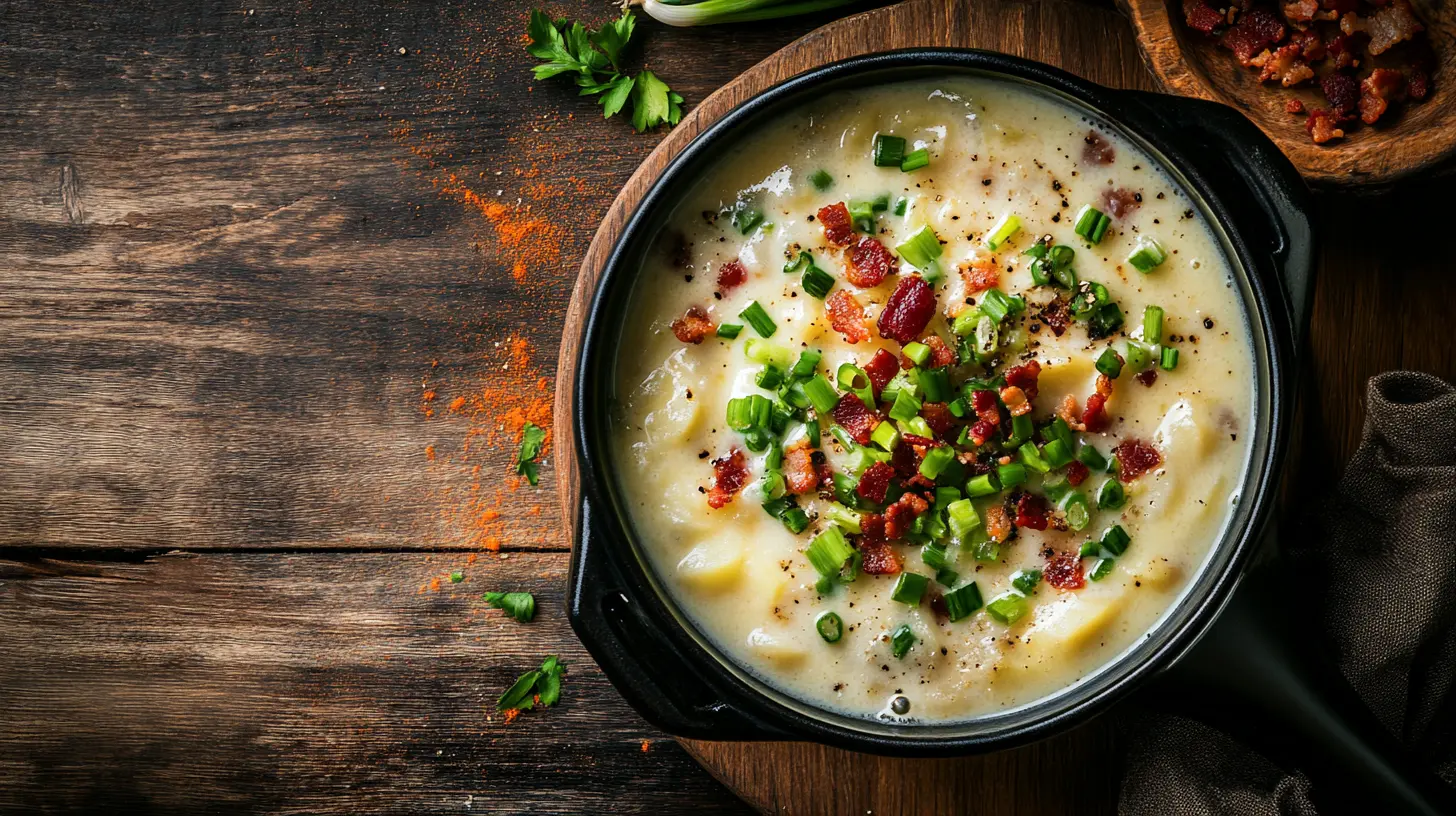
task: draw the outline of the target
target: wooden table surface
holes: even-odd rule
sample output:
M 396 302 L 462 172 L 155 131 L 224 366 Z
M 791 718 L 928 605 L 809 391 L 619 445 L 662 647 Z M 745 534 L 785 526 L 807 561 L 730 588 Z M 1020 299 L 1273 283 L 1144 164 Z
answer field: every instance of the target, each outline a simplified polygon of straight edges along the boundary
M 561 320 L 579 259 L 614 193 L 662 134 L 635 135 L 559 82 L 531 82 L 523 46 L 527 0 L 248 3 L 118 0 L 105 4 L 0 2 L 0 707 L 0 812 L 681 812 L 743 812 L 744 806 L 624 705 L 570 634 L 563 615 L 566 553 L 549 459 L 536 488 L 510 478 L 516 432 L 526 419 L 547 426 Z M 1456 282 L 1440 244 L 1447 202 L 1441 182 L 1427 180 L 1377 198 L 1320 197 L 1325 259 L 1317 287 L 1292 498 L 1317 495 L 1358 440 L 1364 377 L 1400 366 L 1456 377 L 1456 345 L 1449 336 Z M 824 18 L 748 27 L 674 31 L 643 21 L 644 61 L 692 103 Z M 570 667 L 560 706 L 504 722 L 492 702 L 515 677 L 554 652 Z M 497 588 L 535 591 L 539 618 L 524 626 L 483 607 L 480 592 Z M 1006 784 L 1026 787 L 1078 757 L 1064 752 L 1022 753 Z M 553 13 L 599 21 L 612 13 L 605 0 L 554 0 Z

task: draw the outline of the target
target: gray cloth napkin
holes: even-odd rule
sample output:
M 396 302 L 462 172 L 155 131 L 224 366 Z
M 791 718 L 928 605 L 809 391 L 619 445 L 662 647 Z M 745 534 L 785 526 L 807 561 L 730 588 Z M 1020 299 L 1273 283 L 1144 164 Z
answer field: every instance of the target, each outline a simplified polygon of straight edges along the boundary
M 1367 384 L 1367 413 L 1361 443 L 1339 483 L 1336 497 L 1318 519 L 1321 533 L 1289 551 L 1293 561 L 1316 578 L 1313 597 L 1319 601 L 1326 632 L 1337 648 L 1341 672 L 1385 725 L 1450 783 L 1456 780 L 1456 610 L 1456 388 L 1434 376 L 1412 372 L 1392 372 L 1373 377 Z M 1211 727 L 1177 716 L 1132 712 L 1122 722 L 1129 751 L 1118 811 L 1125 816 L 1174 816 L 1212 814 L 1244 816 L 1316 814 L 1305 777 L 1287 774 L 1262 756 Z

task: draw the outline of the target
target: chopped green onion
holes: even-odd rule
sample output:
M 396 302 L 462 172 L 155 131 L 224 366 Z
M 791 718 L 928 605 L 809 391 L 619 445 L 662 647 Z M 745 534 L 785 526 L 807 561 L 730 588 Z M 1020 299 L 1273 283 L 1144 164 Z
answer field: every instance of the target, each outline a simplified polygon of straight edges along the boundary
M 905 261 L 923 272 L 929 273 L 933 269 L 938 270 L 937 259 L 943 254 L 943 248 L 936 233 L 927 225 L 922 227 L 915 233 L 895 247 L 895 251 Z
M 983 313 L 978 309 L 966 309 L 956 316 L 952 324 L 952 332 L 959 337 L 967 337 L 974 333 Z
M 922 560 L 929 569 L 940 571 L 948 569 L 951 565 L 946 548 L 942 544 L 930 543 L 924 546 L 921 551 Z
M 1152 360 L 1152 353 L 1148 345 L 1135 341 L 1129 341 L 1127 345 L 1127 364 L 1135 371 L 1140 371 L 1146 368 Z
M 922 407 L 922 402 L 908 390 L 901 390 L 896 396 L 895 401 L 890 411 L 889 415 L 892 419 L 903 422 L 907 422 L 917 416 Z
M 973 531 L 973 556 L 976 561 L 983 562 L 995 562 L 1001 558 L 999 542 L 991 538 L 982 530 Z
M 734 209 L 731 220 L 732 224 L 738 229 L 741 234 L 748 235 L 764 221 L 764 214 L 758 209 L 744 205 L 740 205 Z
M 915 643 L 917 639 L 908 625 L 902 625 L 893 632 L 891 639 L 891 645 L 892 655 L 897 659 L 903 658 Z
M 987 248 L 994 251 L 1003 243 L 1020 230 L 1021 220 L 1017 215 L 1008 213 L 1002 216 L 985 240 Z
M 1151 344 L 1160 344 L 1162 339 L 1164 311 L 1160 306 L 1150 305 L 1145 307 L 1142 323 L 1143 333 L 1143 342 Z
M 1109 479 L 1100 486 L 1096 498 L 1098 506 L 1102 509 L 1115 510 L 1121 507 L 1125 501 L 1125 491 L 1118 479 L 1114 477 Z
M 890 208 L 889 193 L 883 193 L 871 202 L 872 211 L 877 213 L 886 211 Z
M 1171 347 L 1164 347 L 1161 352 L 1160 367 L 1169 371 L 1176 369 L 1178 364 L 1179 353 L 1178 349 Z
M 1095 563 L 1088 576 L 1093 581 L 1098 581 L 1102 580 L 1112 573 L 1115 563 L 1115 559 L 1109 558 L 1103 558 Z
M 1092 244 L 1096 244 L 1101 241 L 1110 225 L 1110 217 L 1090 205 L 1085 205 L 1079 212 L 1075 222 L 1074 231 Z
M 1054 439 L 1043 446 L 1041 453 L 1047 464 L 1054 468 L 1062 467 L 1073 461 L 1073 453 L 1069 446 L 1061 439 Z
M 949 372 L 946 367 L 921 371 L 920 383 L 924 396 L 924 401 L 942 403 L 947 401 L 952 393 L 950 382 Z
M 1047 427 L 1043 429 L 1042 434 L 1044 441 L 1061 440 L 1070 450 L 1075 444 L 1075 438 L 1065 420 L 1060 417 L 1055 417 Z
M 874 429 L 871 435 L 871 443 L 886 451 L 892 451 L 899 442 L 899 433 L 891 422 L 880 422 Z
M 764 309 L 757 301 L 753 301 L 738 315 L 762 337 L 767 338 L 773 335 L 776 330 L 776 325 Z
M 862 531 L 860 514 L 837 502 L 828 504 L 824 512 L 824 518 L 835 525 L 841 528 L 847 533 L 858 534 Z
M 745 431 L 756 428 L 764 428 L 769 424 L 772 408 L 772 402 L 762 395 L 752 394 L 745 397 L 730 399 L 726 411 L 726 421 L 730 429 L 737 431 Z
M 1118 303 L 1108 303 L 1096 309 L 1088 323 L 1088 339 L 1098 339 L 1109 336 L 1118 330 L 1124 324 L 1124 316 Z
M 893 210 L 894 215 L 903 217 L 907 213 L 908 199 L 902 196 L 897 200 Z
M 1025 308 L 1025 300 L 1019 296 L 1008 295 L 997 289 L 992 289 L 987 291 L 981 304 L 982 311 L 998 323 L 1006 316 L 1020 314 Z
M 933 438 L 934 432 L 924 418 L 916 415 L 909 420 L 899 422 L 900 430 L 905 433 L 926 438 Z
M 809 408 L 810 406 L 807 396 L 804 392 L 802 382 L 792 381 L 780 386 L 778 393 L 784 404 L 797 411 Z M 790 374 L 792 380 L 792 370 Z
M 1072 489 L 1069 481 L 1065 475 L 1059 474 L 1050 474 L 1044 478 L 1042 485 L 1042 491 L 1049 500 L 1058 504 Z
M 901 166 L 905 153 L 906 140 L 902 137 L 878 133 L 874 136 L 873 147 L 873 162 L 876 166 L 889 167 L 897 167 Z
M 767 514 L 781 521 L 791 533 L 798 534 L 808 527 L 809 520 L 807 514 L 793 502 L 791 497 L 784 496 L 783 479 L 782 475 L 776 471 L 771 471 L 772 475 L 776 476 L 779 484 L 778 492 L 779 496 L 764 502 L 762 506 Z
M 974 350 L 979 358 L 989 358 L 996 351 L 1000 344 L 1000 337 L 998 325 L 990 315 L 983 315 L 977 323 L 974 336 Z
M 772 365 L 768 365 L 761 369 L 755 379 L 755 382 L 759 387 L 770 390 L 776 389 L 784 380 L 784 372 L 776 366 Z
M 1127 258 L 1127 262 L 1142 273 L 1148 273 L 1166 261 L 1167 253 L 1157 240 L 1145 236 L 1140 237 L 1134 250 Z
M 946 508 L 949 529 L 953 537 L 959 540 L 963 539 L 973 530 L 977 528 L 981 521 L 970 499 L 960 499 L 949 504 Z
M 820 595 L 828 595 L 832 593 L 837 582 L 832 578 L 828 576 L 820 576 L 816 581 L 814 585 L 816 592 Z
M 997 467 L 997 477 L 1003 489 L 1008 490 L 1027 482 L 1027 472 L 1025 466 L 1017 463 L 1010 463 Z
M 858 483 L 857 479 L 846 473 L 835 471 L 833 475 L 833 486 L 836 500 L 843 505 L 852 506 L 856 505 L 861 501 L 855 492 Z
M 1049 472 L 1053 467 L 1043 458 L 1033 442 L 1027 441 L 1018 450 L 1022 464 L 1031 469 L 1044 474 Z
M 949 445 L 940 445 L 927 451 L 919 467 L 919 474 L 932 481 L 938 478 L 945 469 L 955 458 L 955 450 Z
M 809 176 L 809 180 L 816 190 L 823 192 L 829 190 L 833 185 L 833 177 L 826 170 L 820 169 Z
M 819 350 L 810 348 L 802 351 L 798 359 L 789 371 L 789 377 L 793 380 L 804 380 L 812 377 L 818 365 L 822 358 L 822 354 Z
M 734 339 L 738 337 L 743 328 L 743 324 L 725 323 L 718 326 L 716 330 L 716 335 L 721 338 L 728 339 Z
M 1103 551 L 1099 541 L 1089 539 L 1079 546 L 1079 556 L 1083 558 L 1098 556 Z
M 1088 443 L 1084 443 L 1077 452 L 1077 459 L 1091 470 L 1099 472 L 1106 472 L 1108 468 L 1108 461 L 1095 447 Z
M 927 345 L 917 342 L 912 342 L 903 347 L 902 352 L 917 366 L 923 367 L 930 359 L 932 351 Z
M 873 233 L 875 229 L 875 210 L 873 201 L 853 201 L 848 204 L 848 209 L 856 230 L 867 233 Z
M 873 407 L 874 403 L 873 394 L 873 386 L 866 372 L 852 363 L 844 363 L 839 366 L 836 375 L 836 382 L 840 391 L 854 393 L 867 406 Z
M 1103 351 L 1097 360 L 1095 366 L 1097 371 L 1113 379 L 1117 379 L 1120 375 L 1124 364 L 1123 357 L 1110 347 Z
M 1113 525 L 1104 532 L 1101 541 L 1101 546 L 1113 554 L 1119 556 L 1123 554 L 1130 543 L 1130 538 L 1124 529 L 1119 525 Z
M 929 580 L 923 575 L 910 572 L 902 572 L 892 590 L 891 599 L 897 602 L 911 606 L 919 605 Z
M 976 583 L 972 582 L 943 595 L 949 620 L 955 622 L 968 616 L 980 609 L 983 604 L 981 593 Z
M 837 526 L 829 526 L 812 540 L 805 552 L 809 561 L 820 574 L 829 577 L 837 576 L 844 565 L 855 553 L 846 540 L 842 531 Z
M 1089 525 L 1091 518 L 1091 509 L 1085 495 L 1079 491 L 1073 490 L 1065 495 L 1060 502 L 1060 506 L 1064 513 L 1068 527 L 1073 531 L 1080 531 Z
M 963 398 L 958 398 L 948 403 L 948 408 L 955 418 L 964 418 L 970 413 L 970 409 Z
M 829 416 L 839 401 L 839 396 L 823 374 L 817 374 L 803 384 L 803 389 L 815 411 L 820 416 Z
M 832 289 L 835 283 L 835 278 L 829 273 L 815 266 L 811 265 L 803 274 L 801 278 L 801 285 L 805 292 L 816 299 L 823 300 Z
M 1033 422 L 1029 414 L 1023 414 L 1012 417 L 1012 434 L 1005 444 L 1008 449 L 1018 447 L 1023 443 L 1029 441 L 1032 437 L 1034 430 Z M 1007 482 L 1002 478 L 1003 485 Z
M 844 625 L 842 619 L 834 611 L 827 611 L 818 616 L 815 622 L 815 629 L 823 640 L 828 643 L 836 643 L 841 639 L 844 631 Z
M 788 368 L 792 360 L 792 352 L 787 348 L 772 342 L 758 338 L 750 338 L 745 342 L 744 351 L 746 358 L 758 363 L 776 365 L 782 368 Z
M 1017 590 L 1026 595 L 1030 594 L 1040 582 L 1042 578 L 1042 571 L 1039 569 L 1030 569 L 1028 570 L 1020 570 L 1012 576 L 1012 586 Z
M 789 261 L 783 266 L 783 273 L 786 275 L 799 273 L 813 264 L 813 259 L 811 254 L 806 251 L 801 251 L 795 258 Z
M 996 494 L 1000 492 L 1001 487 L 994 474 L 989 473 L 976 476 L 966 483 L 966 495 L 971 498 L 977 498 Z
M 806 513 L 800 508 L 796 506 L 788 509 L 778 517 L 780 520 L 790 532 L 796 535 L 806 529 L 809 523 L 809 519 Z
M 900 164 L 900 169 L 904 172 L 911 172 L 926 167 L 930 162 L 930 156 L 927 148 L 921 148 L 906 154 L 905 154 Z
M 767 449 L 771 440 L 770 432 L 767 428 L 757 427 L 753 427 L 744 432 L 744 438 L 746 447 L 753 452 L 762 452 Z
M 1028 605 L 1024 596 L 1013 593 L 1007 593 L 991 601 L 986 607 L 987 614 L 994 619 L 1003 624 L 1009 625 L 1013 624 L 1023 617 L 1028 612 Z

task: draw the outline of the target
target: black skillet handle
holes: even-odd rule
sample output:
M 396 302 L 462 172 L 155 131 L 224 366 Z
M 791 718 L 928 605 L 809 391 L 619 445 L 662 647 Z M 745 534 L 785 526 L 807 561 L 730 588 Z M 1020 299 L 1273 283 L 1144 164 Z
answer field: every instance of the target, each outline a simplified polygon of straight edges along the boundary
M 1214 188 L 1229 209 L 1226 215 L 1257 255 L 1266 254 L 1279 278 L 1291 321 L 1293 348 L 1297 348 L 1307 324 L 1316 243 L 1311 217 L 1313 202 L 1309 190 L 1293 165 L 1253 123 L 1233 109 L 1214 102 L 1139 91 L 1120 92 L 1123 118 L 1131 124 L 1150 124 L 1143 131 L 1176 133 L 1179 149 L 1188 155 L 1193 166 L 1184 168 Z
M 711 740 L 748 741 L 789 739 L 789 735 L 769 725 L 743 705 L 731 702 L 732 691 L 718 688 L 694 667 L 696 660 L 670 642 L 627 586 L 605 551 L 605 534 L 596 524 L 589 501 L 583 500 L 578 523 L 579 536 L 573 551 L 569 581 L 568 616 L 575 633 L 621 695 L 652 725 L 678 737 Z

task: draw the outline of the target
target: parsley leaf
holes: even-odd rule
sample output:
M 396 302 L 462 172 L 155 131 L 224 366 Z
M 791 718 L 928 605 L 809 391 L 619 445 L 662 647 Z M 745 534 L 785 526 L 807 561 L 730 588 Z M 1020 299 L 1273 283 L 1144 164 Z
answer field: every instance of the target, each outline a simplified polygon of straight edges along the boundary
M 511 617 L 520 622 L 529 622 L 534 618 L 535 604 L 533 594 L 522 592 L 485 592 L 483 598 L 490 607 L 503 610 Z
M 585 28 L 581 23 L 552 18 L 540 10 L 534 10 L 527 27 L 531 42 L 526 51 L 542 63 L 533 67 L 534 76 L 539 80 L 567 74 L 574 75 L 580 96 L 597 96 L 605 119 L 620 113 L 631 101 L 633 127 L 639 132 L 664 124 L 675 125 L 681 120 L 683 99 L 652 73 L 645 70 L 635 77 L 621 71 L 621 58 L 635 30 L 635 18 L 629 10 L 624 10 L 622 16 L 594 30 Z M 535 485 L 534 465 L 524 466 L 518 464 L 518 472 L 529 476 Z
M 530 671 L 522 675 L 497 701 L 497 711 L 506 711 L 511 709 L 526 710 L 533 708 L 538 703 L 543 707 L 554 705 L 559 699 L 564 666 L 555 655 L 550 655 L 544 662 L 540 669 Z
M 531 485 L 536 485 L 538 481 L 538 466 L 534 460 L 539 456 L 545 437 L 545 431 L 533 423 L 528 422 L 524 424 L 522 440 L 518 454 L 515 472 L 519 475 L 526 475 Z

